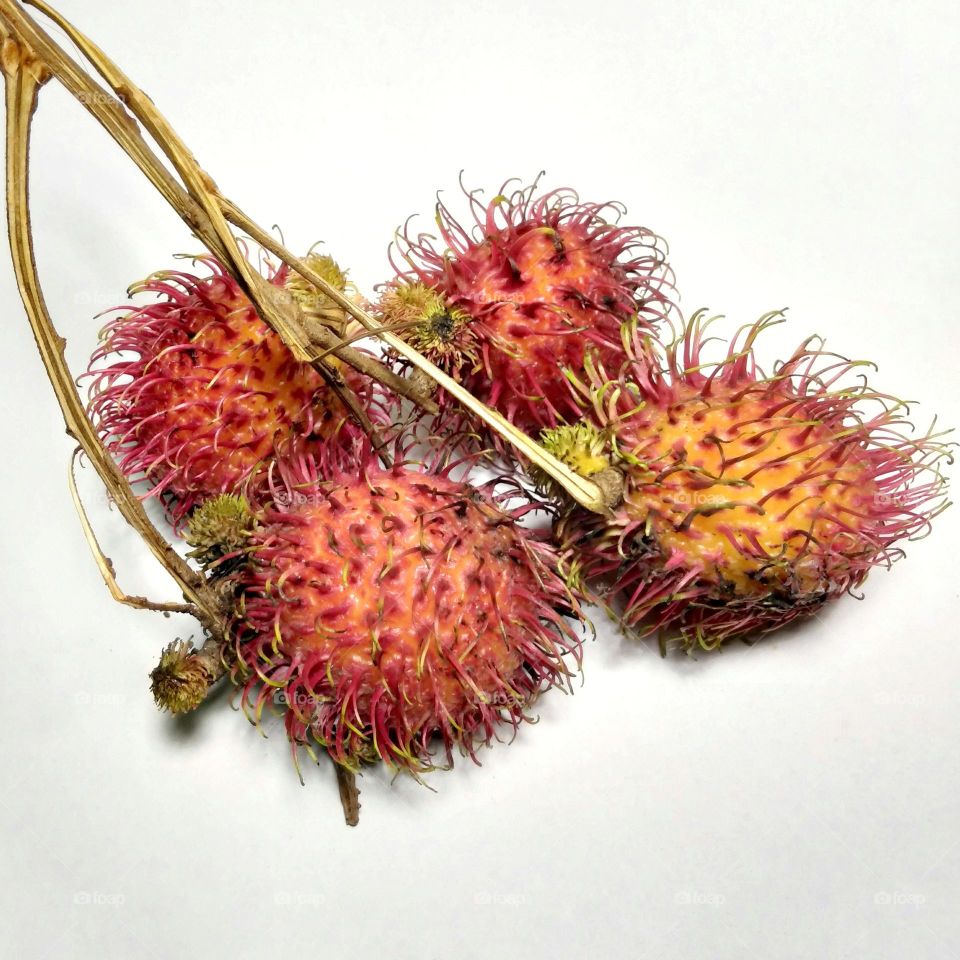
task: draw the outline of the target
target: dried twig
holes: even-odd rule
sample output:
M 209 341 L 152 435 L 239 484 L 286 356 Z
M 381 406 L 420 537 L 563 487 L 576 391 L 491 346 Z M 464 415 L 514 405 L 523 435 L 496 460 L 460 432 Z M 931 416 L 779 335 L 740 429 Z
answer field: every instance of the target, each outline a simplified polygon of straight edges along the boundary
M 334 763 L 340 797 L 346 824 L 350 826 L 356 826 L 359 821 L 360 810 L 359 791 L 356 782 L 356 775 L 341 765 Z
M 5 83 L 6 115 L 6 189 L 8 232 L 13 262 L 19 289 L 41 356 L 62 411 L 68 434 L 76 440 L 101 478 L 125 519 L 138 533 L 156 558 L 172 576 L 188 602 L 190 610 L 212 635 L 223 636 L 223 615 L 221 601 L 200 576 L 176 553 L 150 521 L 140 501 L 105 450 L 88 418 L 64 357 L 66 341 L 57 333 L 47 310 L 37 275 L 30 221 L 28 175 L 31 122 L 40 88 L 50 74 L 27 45 L 13 38 L 0 20 L 0 56 Z
M 57 332 L 45 304 L 37 274 L 30 221 L 28 178 L 31 124 L 41 86 L 54 76 L 101 124 L 245 292 L 265 322 L 279 334 L 296 358 L 314 364 L 381 451 L 383 446 L 368 416 L 330 359 L 334 356 L 431 413 L 438 409 L 423 378 L 438 384 L 589 509 L 604 509 L 600 489 L 574 473 L 464 389 L 288 250 L 219 193 L 218 189 L 152 102 L 98 47 L 41 0 L 26 0 L 63 29 L 113 92 L 96 83 L 14 0 L 0 0 L 0 50 L 6 97 L 6 192 L 9 240 L 18 286 L 42 359 L 61 408 L 67 431 L 90 461 L 119 510 L 181 589 L 186 603 L 159 603 L 124 593 L 117 582 L 111 561 L 103 554 L 78 494 L 71 467 L 70 487 L 84 533 L 108 589 L 116 601 L 142 609 L 189 613 L 197 617 L 208 635 L 199 651 L 175 644 L 168 648 L 152 678 L 157 700 L 176 712 L 194 707 L 223 674 L 227 613 L 222 595 L 176 553 L 150 521 L 139 499 L 106 451 L 88 417 L 64 358 L 65 341 Z M 404 379 L 378 360 L 358 350 L 322 322 L 305 314 L 297 300 L 274 288 L 248 261 L 229 225 L 233 224 L 275 255 L 414 367 L 419 376 Z M 356 825 L 359 817 L 359 794 L 354 775 L 335 764 L 346 823 Z M 138 120 L 173 166 L 182 183 L 173 176 L 142 135 Z
M 88 517 L 77 488 L 74 472 L 77 457 L 81 450 L 77 447 L 71 460 L 68 472 L 68 483 L 84 536 L 87 541 L 104 581 L 114 600 L 124 605 L 139 609 L 146 609 L 166 613 L 177 613 L 194 614 L 194 606 L 182 603 L 155 602 L 141 596 L 128 595 L 120 587 L 116 579 L 113 562 L 103 553 Z

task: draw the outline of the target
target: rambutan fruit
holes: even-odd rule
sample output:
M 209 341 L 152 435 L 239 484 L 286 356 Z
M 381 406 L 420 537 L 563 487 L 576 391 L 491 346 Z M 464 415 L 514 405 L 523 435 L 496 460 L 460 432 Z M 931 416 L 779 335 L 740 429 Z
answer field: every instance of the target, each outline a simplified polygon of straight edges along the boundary
M 585 405 L 583 422 L 543 434 L 544 446 L 593 477 L 615 468 L 623 477 L 623 502 L 607 517 L 570 507 L 554 528 L 572 575 L 596 583 L 603 597 L 618 597 L 624 623 L 645 633 L 660 632 L 662 642 L 676 636 L 687 648 L 712 649 L 729 640 L 765 633 L 820 610 L 825 603 L 861 585 L 873 566 L 888 566 L 903 553 L 901 542 L 924 534 L 944 503 L 945 482 L 939 468 L 950 452 L 934 432 L 916 439 L 907 436 L 906 406 L 865 383 L 839 384 L 844 375 L 860 365 L 824 352 L 822 341 L 812 337 L 767 377 L 755 362 L 754 340 L 781 315 L 771 314 L 739 333 L 722 359 L 709 363 L 703 352 L 709 322 L 698 314 L 674 343 L 657 348 L 661 363 L 634 368 L 636 379 L 612 381 L 592 365 L 578 386 Z
M 449 468 L 426 473 L 401 466 L 385 469 L 369 457 L 359 471 L 332 471 L 321 480 L 307 462 L 281 467 L 287 487 L 276 492 L 276 503 L 264 511 L 248 548 L 249 565 L 238 576 L 234 681 L 243 686 L 242 705 L 256 723 L 266 705 L 284 704 L 286 729 L 294 750 L 320 745 L 339 764 L 353 771 L 360 763 L 382 760 L 391 767 L 416 773 L 431 768 L 439 744 L 449 764 L 455 747 L 476 760 L 476 747 L 519 725 L 538 694 L 548 686 L 567 687 L 580 660 L 580 638 L 573 621 L 581 616 L 576 598 L 557 573 L 555 553 L 545 539 L 517 522 L 519 515 L 501 497 L 452 477 Z
M 149 482 L 149 494 L 162 496 L 173 520 L 177 523 L 200 502 L 221 492 L 244 493 L 255 498 L 262 492 L 270 466 L 279 448 L 325 457 L 348 449 L 360 433 L 336 393 L 309 364 L 296 360 L 279 337 L 259 317 L 253 305 L 214 258 L 199 257 L 211 273 L 202 277 L 179 271 L 159 272 L 131 288 L 130 294 L 153 293 L 159 299 L 142 307 L 122 308 L 101 332 L 101 344 L 91 360 L 91 414 L 108 448 L 129 480 Z M 310 314 L 333 322 L 335 305 L 284 268 L 272 272 L 268 266 L 269 283 L 288 290 Z M 345 276 L 331 259 L 312 255 L 311 264 L 345 288 Z M 371 386 L 343 364 L 343 378 L 366 402 L 372 402 Z
M 382 320 L 473 393 L 521 429 L 529 431 L 561 424 L 578 414 L 564 371 L 582 372 L 586 353 L 596 353 L 607 370 L 616 371 L 624 360 L 623 324 L 646 331 L 670 312 L 672 285 L 663 242 L 646 228 L 619 225 L 623 210 L 616 204 L 583 203 L 571 189 L 538 193 L 538 182 L 511 191 L 509 180 L 494 199 L 484 206 L 474 190 L 467 195 L 474 224 L 462 227 L 443 203 L 437 203 L 436 218 L 443 246 L 427 235 L 400 234 L 389 256 L 397 276 L 385 289 L 378 307 Z

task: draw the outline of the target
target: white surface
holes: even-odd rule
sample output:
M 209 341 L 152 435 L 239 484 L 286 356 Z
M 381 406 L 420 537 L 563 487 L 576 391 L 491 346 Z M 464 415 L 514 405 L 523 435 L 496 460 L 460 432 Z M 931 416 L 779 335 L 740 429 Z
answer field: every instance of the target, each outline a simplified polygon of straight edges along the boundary
M 486 754 L 485 764 L 431 777 L 433 791 L 374 773 L 364 777 L 360 828 L 344 828 L 331 768 L 308 768 L 301 788 L 279 731 L 265 741 L 222 699 L 183 725 L 156 713 L 145 679 L 163 645 L 191 624 L 112 605 L 82 539 L 64 481 L 69 448 L 5 261 L 0 269 L 2 407 L 3 652 L 0 914 L 3 956 L 28 958 L 333 957 L 845 958 L 946 960 L 960 955 L 957 726 L 959 673 L 956 556 L 960 511 L 953 509 L 894 572 L 871 577 L 865 603 L 847 601 L 789 636 L 698 660 L 661 659 L 604 628 L 586 651 L 586 683 L 573 698 L 545 697 L 541 723 Z M 493 191 L 505 177 L 549 172 L 545 182 L 627 202 L 631 217 L 668 237 L 686 312 L 705 304 L 741 323 L 788 304 L 792 322 L 766 335 L 760 352 L 770 360 L 813 331 L 839 351 L 875 358 L 884 389 L 922 401 L 918 423 L 939 410 L 946 424 L 960 424 L 956 392 L 958 265 L 957 11 L 954 3 L 424 3 L 215 0 L 63 0 L 62 9 L 150 92 L 225 191 L 264 224 L 280 223 L 294 250 L 323 238 L 366 290 L 386 274 L 385 246 L 395 225 L 415 210 L 429 215 L 434 189 L 456 190 L 457 171 Z M 114 145 L 60 89 L 49 88 L 38 115 L 33 187 L 41 276 L 77 372 L 94 342 L 94 312 L 122 301 L 125 285 L 197 245 Z M 96 525 L 127 589 L 173 599 L 173 592 L 88 476 L 82 480 Z

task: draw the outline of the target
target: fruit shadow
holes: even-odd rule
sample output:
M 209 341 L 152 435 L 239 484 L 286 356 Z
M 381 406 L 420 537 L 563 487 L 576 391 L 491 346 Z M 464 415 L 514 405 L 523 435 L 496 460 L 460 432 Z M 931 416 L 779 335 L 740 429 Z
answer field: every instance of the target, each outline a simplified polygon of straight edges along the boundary
M 185 714 L 166 718 L 169 721 L 161 725 L 162 733 L 169 741 L 183 744 L 196 739 L 209 713 L 229 708 L 233 687 L 225 680 L 218 684 L 197 709 Z
M 816 627 L 826 623 L 835 613 L 836 604 L 828 604 L 812 616 L 800 619 L 767 634 L 758 634 L 745 640 L 733 640 L 715 650 L 699 649 L 684 650 L 678 640 L 667 639 L 664 652 L 658 635 L 641 636 L 608 620 L 606 628 L 599 631 L 593 644 L 605 646 L 605 668 L 613 668 L 620 659 L 635 661 L 644 657 L 684 676 L 710 669 L 719 657 L 735 659 L 748 656 L 774 656 L 781 644 L 807 643 L 818 646 L 828 631 Z

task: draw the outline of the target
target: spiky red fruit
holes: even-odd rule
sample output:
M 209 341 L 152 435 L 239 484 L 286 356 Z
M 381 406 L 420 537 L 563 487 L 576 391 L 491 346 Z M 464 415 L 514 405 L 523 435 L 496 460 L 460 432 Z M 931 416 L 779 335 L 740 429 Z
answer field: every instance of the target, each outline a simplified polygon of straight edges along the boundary
M 386 292 L 381 305 L 385 321 L 410 322 L 407 304 L 396 302 L 396 292 L 406 285 L 423 285 L 443 297 L 447 311 L 431 310 L 411 333 L 417 346 L 479 398 L 525 430 L 552 426 L 577 414 L 564 371 L 581 372 L 587 352 L 595 352 L 608 370 L 617 371 L 624 359 L 621 328 L 626 321 L 647 330 L 670 311 L 671 277 L 661 239 L 645 228 L 618 225 L 623 210 L 614 204 L 583 203 L 571 189 L 537 193 L 538 184 L 509 192 L 509 181 L 485 207 L 473 192 L 467 194 L 475 224 L 463 228 L 442 202 L 437 205 L 437 221 L 444 247 L 439 249 L 429 235 L 401 236 L 390 258 L 398 277 Z
M 244 492 L 255 499 L 262 490 L 277 448 L 290 448 L 323 458 L 348 447 L 359 434 L 339 399 L 311 365 L 296 360 L 279 337 L 258 316 L 250 301 L 214 258 L 197 258 L 210 269 L 210 275 L 201 277 L 178 271 L 159 272 L 131 288 L 131 293 L 155 293 L 160 300 L 140 308 L 125 308 L 103 329 L 101 345 L 91 360 L 91 413 L 109 449 L 130 481 L 148 481 L 151 495 L 163 495 L 174 520 L 179 520 L 199 502 L 222 492 Z M 283 287 L 288 275 L 285 267 L 269 276 L 271 284 Z M 355 387 L 365 393 L 368 388 L 345 370 Z
M 925 531 L 943 503 L 944 482 L 936 463 L 948 453 L 933 435 L 913 440 L 904 435 L 903 405 L 861 383 L 842 387 L 836 384 L 855 365 L 826 353 L 811 338 L 768 377 L 757 367 L 752 348 L 758 332 L 779 318 L 773 313 L 734 340 L 725 358 L 709 364 L 702 354 L 706 325 L 698 315 L 678 341 L 662 349 L 663 369 L 640 368 L 636 382 L 611 385 L 596 370 L 581 394 L 592 402 L 580 435 L 546 435 L 546 443 L 569 462 L 620 467 L 625 479 L 623 503 L 610 518 L 571 509 L 555 531 L 584 575 L 602 582 L 621 599 L 625 622 L 649 632 L 665 627 L 687 644 L 712 649 L 727 640 L 776 629 L 862 584 L 872 566 L 889 564 L 903 552 L 897 543 Z M 584 449 L 564 450 L 564 441 Z
M 251 565 L 241 585 L 235 680 L 245 684 L 243 703 L 257 719 L 265 705 L 278 699 L 286 704 L 286 728 L 294 748 L 316 742 L 345 767 L 380 759 L 393 766 L 418 771 L 431 766 L 431 741 L 440 740 L 449 762 L 455 745 L 473 757 L 478 743 L 488 743 L 502 727 L 515 728 L 538 693 L 547 686 L 567 684 L 572 672 L 565 656 L 579 657 L 579 637 L 564 616 L 578 614 L 576 601 L 556 572 L 553 551 L 477 488 L 442 475 L 430 475 L 401 468 L 386 471 L 370 461 L 359 475 L 343 472 L 320 482 L 314 475 L 294 483 L 265 516 L 252 542 Z

